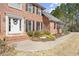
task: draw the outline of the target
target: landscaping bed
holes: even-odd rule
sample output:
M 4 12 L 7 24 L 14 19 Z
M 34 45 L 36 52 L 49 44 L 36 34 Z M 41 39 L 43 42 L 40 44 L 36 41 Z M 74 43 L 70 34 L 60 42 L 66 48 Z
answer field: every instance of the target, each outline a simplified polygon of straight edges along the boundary
M 32 32 L 27 32 L 28 36 L 31 37 L 31 40 L 36 41 L 54 41 L 56 39 L 56 35 L 49 33 L 51 32 L 45 31 L 41 32 L 39 31 L 36 31 Z

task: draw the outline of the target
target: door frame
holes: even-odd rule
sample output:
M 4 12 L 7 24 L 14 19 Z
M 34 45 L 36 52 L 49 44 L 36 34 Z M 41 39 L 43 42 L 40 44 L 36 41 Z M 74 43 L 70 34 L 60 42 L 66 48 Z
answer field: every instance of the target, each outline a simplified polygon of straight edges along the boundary
M 24 18 L 21 17 L 13 14 L 8 14 L 5 16 L 6 22 L 5 26 L 6 24 L 6 35 L 13 35 L 18 34 L 18 35 L 24 32 Z M 21 31 L 18 33 L 9 33 L 9 25 L 8 27 L 9 23 L 9 17 L 17 18 L 22 20 L 21 23 Z

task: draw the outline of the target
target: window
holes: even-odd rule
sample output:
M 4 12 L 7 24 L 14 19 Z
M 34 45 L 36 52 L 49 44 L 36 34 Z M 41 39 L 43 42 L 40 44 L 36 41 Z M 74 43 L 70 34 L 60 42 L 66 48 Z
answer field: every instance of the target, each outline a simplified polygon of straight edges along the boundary
M 56 27 L 56 22 L 54 22 L 54 30 Z
M 36 30 L 39 31 L 40 29 L 40 22 L 36 22 Z
M 26 32 L 33 31 L 41 31 L 42 29 L 42 22 L 29 21 L 27 19 L 25 22 L 26 28 Z
M 21 30 L 21 18 L 20 20 L 20 32 Z
M 41 15 L 41 10 L 42 9 L 38 8 L 38 15 Z
M 26 20 L 25 23 L 26 28 L 26 32 L 33 31 L 34 29 L 33 30 L 34 24 L 34 23 L 35 22 L 31 21 Z
M 33 20 L 33 32 L 35 29 L 35 22 Z
M 8 6 L 15 8 L 20 9 L 22 8 L 22 4 L 20 3 L 8 3 Z
M 11 31 L 11 18 L 9 16 L 9 31 Z
M 35 6 L 33 6 L 33 13 L 35 13 Z
M 41 31 L 43 27 L 42 21 L 41 24 Z
M 28 21 L 26 19 L 25 24 L 25 31 L 28 32 Z
M 28 21 L 28 31 L 31 31 L 31 21 Z
M 38 14 L 38 8 L 36 8 L 36 14 Z
M 28 11 L 32 13 L 33 13 L 33 5 L 32 4 L 28 4 Z
M 34 8 L 35 14 L 37 14 L 37 7 L 35 5 Z

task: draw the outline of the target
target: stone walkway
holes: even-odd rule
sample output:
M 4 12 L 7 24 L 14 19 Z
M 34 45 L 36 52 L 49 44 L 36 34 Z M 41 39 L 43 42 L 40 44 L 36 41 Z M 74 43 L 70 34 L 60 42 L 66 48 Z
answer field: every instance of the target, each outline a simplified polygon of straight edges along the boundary
M 40 40 L 40 42 L 28 40 L 23 41 L 19 42 L 15 42 L 11 44 L 14 45 L 16 50 L 25 51 L 37 51 L 46 50 L 56 46 L 57 45 L 64 41 L 66 41 L 70 39 L 70 37 L 71 39 L 74 34 L 75 33 L 73 33 L 71 33 L 69 34 L 59 38 L 54 41 L 50 41 L 42 42 Z M 79 34 L 78 32 L 77 34 Z

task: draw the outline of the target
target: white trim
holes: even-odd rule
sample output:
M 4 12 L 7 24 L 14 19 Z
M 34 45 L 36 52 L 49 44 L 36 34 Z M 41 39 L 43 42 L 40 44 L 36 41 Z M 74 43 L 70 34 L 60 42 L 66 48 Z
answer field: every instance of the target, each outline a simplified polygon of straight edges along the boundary
M 38 7 L 34 6 L 34 11 L 36 15 L 37 13 L 37 8 Z
M 31 21 L 31 31 L 33 31 L 33 21 Z
M 34 29 L 36 32 L 36 20 L 34 23 Z
M 22 10 L 22 4 L 20 3 L 8 3 L 8 6 L 14 8 L 21 10 Z M 18 8 L 10 4 L 20 4 L 20 7 Z
M 6 31 L 6 35 L 8 35 L 8 26 L 7 25 L 10 25 L 8 24 L 9 20 L 8 22 L 8 16 L 5 16 L 6 22 Z
M 39 32 L 40 30 L 41 32 L 41 22 L 39 22 L 40 26 Z
M 11 35 L 15 34 L 24 33 L 24 20 L 25 19 L 21 18 L 21 31 L 20 31 L 17 33 L 10 33 L 9 30 L 9 25 L 8 27 L 9 23 L 9 18 L 7 17 L 10 17 L 6 15 L 5 17 L 6 21 L 6 35 Z M 14 18 L 15 18 L 15 17 L 14 16 Z
M 21 28 L 22 31 L 21 32 L 22 34 L 25 30 L 24 19 L 22 17 L 21 25 L 22 23 Z

